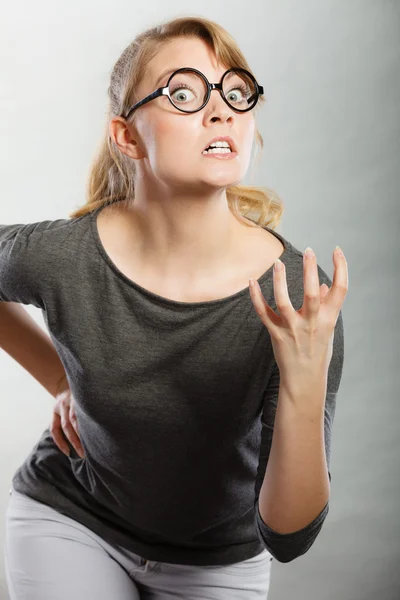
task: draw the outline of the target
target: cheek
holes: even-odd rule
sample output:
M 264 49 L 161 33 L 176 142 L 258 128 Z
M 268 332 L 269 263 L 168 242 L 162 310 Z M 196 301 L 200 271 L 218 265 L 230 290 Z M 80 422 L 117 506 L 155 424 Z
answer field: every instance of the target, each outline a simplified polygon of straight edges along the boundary
M 176 120 L 167 117 L 163 118 L 157 118 L 151 119 L 148 125 L 145 137 L 145 143 L 148 150 L 149 154 L 154 155 L 159 153 L 163 156 L 170 148 L 178 146 L 183 138 L 181 124 L 176 122 Z
M 246 123 L 244 128 L 243 135 L 242 140 L 243 138 L 243 143 L 245 150 L 247 153 L 251 152 L 255 137 L 256 125 L 254 119 L 255 118 L 251 118 L 250 122 Z
M 169 116 L 165 111 L 160 115 L 160 110 L 154 110 L 149 106 L 138 128 L 149 158 L 151 160 L 157 156 L 165 153 L 166 149 L 176 135 L 178 127 L 169 117 Z
M 192 120 L 179 115 L 173 115 L 169 118 L 165 118 L 154 122 L 152 126 L 152 136 L 147 142 L 153 156 L 157 155 L 157 157 L 165 163 L 172 161 L 176 164 L 176 157 L 179 157 L 179 161 L 185 161 L 193 158 L 193 152 L 196 152 L 196 142 L 199 146 L 199 132 L 201 125 L 195 124 Z M 198 149 L 199 155 L 201 151 L 200 145 Z

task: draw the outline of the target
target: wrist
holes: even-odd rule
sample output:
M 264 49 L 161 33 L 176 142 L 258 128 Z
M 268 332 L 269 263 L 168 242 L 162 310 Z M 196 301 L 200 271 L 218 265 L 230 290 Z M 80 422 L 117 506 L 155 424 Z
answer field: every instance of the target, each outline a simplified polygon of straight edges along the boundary
M 290 376 L 285 376 L 280 378 L 279 395 L 285 398 L 285 401 L 295 406 L 310 409 L 319 409 L 324 407 L 327 388 L 327 373 L 316 373 L 312 375 L 301 373 L 294 373 Z
M 55 397 L 56 397 L 64 391 L 69 388 L 69 384 L 68 382 L 66 373 L 64 373 L 57 383 L 55 389 Z

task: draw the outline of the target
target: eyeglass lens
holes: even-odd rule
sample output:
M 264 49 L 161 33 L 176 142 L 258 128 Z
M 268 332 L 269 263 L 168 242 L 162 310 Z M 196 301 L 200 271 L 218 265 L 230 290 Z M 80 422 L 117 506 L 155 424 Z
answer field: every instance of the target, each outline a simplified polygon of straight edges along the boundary
M 174 105 L 178 108 L 184 111 L 191 112 L 200 108 L 205 102 L 207 95 L 207 87 L 204 79 L 194 72 L 189 70 L 175 74 L 172 78 L 169 84 L 170 97 Z M 223 91 L 225 98 L 232 108 L 238 111 L 247 110 L 256 104 L 257 98 L 257 91 L 254 81 L 243 72 L 230 71 L 224 78 L 223 85 Z

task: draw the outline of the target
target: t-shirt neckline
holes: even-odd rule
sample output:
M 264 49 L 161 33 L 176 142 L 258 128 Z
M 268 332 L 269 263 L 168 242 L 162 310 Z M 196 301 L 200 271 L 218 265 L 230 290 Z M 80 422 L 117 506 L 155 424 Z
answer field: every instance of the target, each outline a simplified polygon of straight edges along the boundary
M 229 296 L 217 299 L 207 301 L 191 302 L 184 302 L 167 298 L 150 291 L 140 285 L 126 276 L 116 265 L 111 259 L 104 247 L 100 237 L 97 225 L 97 217 L 99 213 L 106 205 L 101 205 L 89 213 L 90 221 L 90 226 L 97 249 L 104 260 L 117 276 L 130 286 L 150 299 L 171 307 L 191 308 L 223 305 L 243 296 L 249 295 L 249 286 Z M 277 232 L 267 226 L 262 227 L 276 237 L 282 242 L 284 249 L 279 258 L 284 264 L 290 249 L 290 243 Z M 271 265 L 257 280 L 260 285 L 273 275 L 273 269 L 274 265 Z

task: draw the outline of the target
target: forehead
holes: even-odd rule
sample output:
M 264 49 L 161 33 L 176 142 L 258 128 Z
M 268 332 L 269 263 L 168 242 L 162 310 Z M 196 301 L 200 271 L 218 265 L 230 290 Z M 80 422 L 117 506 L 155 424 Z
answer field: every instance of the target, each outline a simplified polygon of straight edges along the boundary
M 223 74 L 229 67 L 218 62 L 213 51 L 204 40 L 197 38 L 178 38 L 165 43 L 154 58 L 149 62 L 146 74 L 146 87 L 153 89 L 158 86 L 163 85 L 167 82 L 169 76 L 173 71 L 182 67 L 191 67 L 199 70 L 211 81 L 219 81 Z M 164 77 L 160 77 L 164 73 Z

